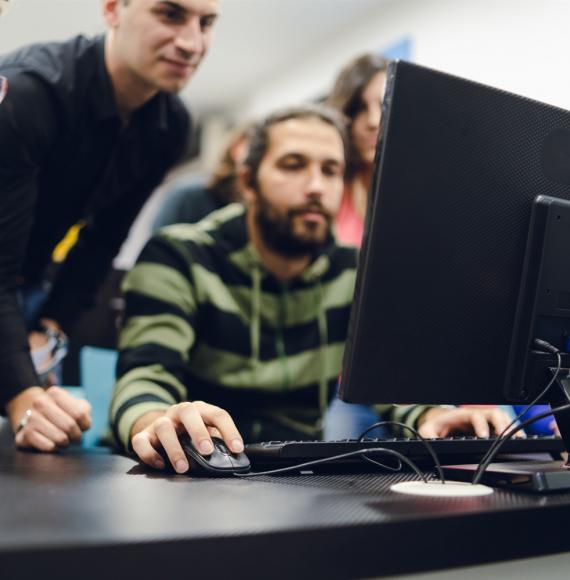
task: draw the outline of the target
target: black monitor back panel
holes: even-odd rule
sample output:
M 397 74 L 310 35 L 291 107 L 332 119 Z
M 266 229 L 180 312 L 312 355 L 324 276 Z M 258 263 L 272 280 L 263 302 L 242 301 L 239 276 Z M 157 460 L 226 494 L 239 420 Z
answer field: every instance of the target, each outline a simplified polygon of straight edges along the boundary
M 434 403 L 505 403 L 503 391 L 533 199 L 539 194 L 570 199 L 570 112 L 483 85 L 404 62 L 392 64 L 384 103 L 383 124 L 368 210 L 355 299 L 343 369 L 341 397 L 353 402 Z

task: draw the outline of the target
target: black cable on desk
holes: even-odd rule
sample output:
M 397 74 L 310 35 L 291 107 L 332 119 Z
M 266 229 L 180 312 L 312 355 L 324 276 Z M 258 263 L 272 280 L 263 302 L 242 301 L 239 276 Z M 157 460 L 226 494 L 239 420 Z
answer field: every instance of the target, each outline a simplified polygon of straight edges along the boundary
M 499 448 L 503 445 L 503 441 L 510 438 L 504 438 L 506 433 L 527 413 L 529 409 L 537 403 L 550 389 L 554 383 L 561 369 L 562 364 L 560 351 L 550 344 L 539 339 L 535 339 L 535 345 L 540 348 L 557 356 L 557 366 L 553 376 L 541 393 L 522 410 L 500 434 L 480 461 L 476 474 L 478 475 L 482 464 L 487 465 L 483 470 L 489 465 L 490 461 L 487 461 L 489 457 L 495 457 Z M 479 475 L 476 481 L 480 480 L 481 475 Z M 569 395 L 564 391 L 567 399 Z M 524 424 L 531 424 L 532 422 Z M 551 413 L 547 413 L 546 416 Z
M 439 477 L 442 483 L 445 484 L 445 478 L 440 461 L 435 451 L 429 442 L 413 427 L 397 421 L 382 421 L 375 423 L 369 427 L 362 433 L 357 441 L 361 443 L 367 433 L 376 428 L 388 425 L 398 426 L 401 428 L 407 429 L 410 431 L 424 444 L 434 461 L 435 466 L 438 472 Z M 379 463 L 364 456 L 363 456 L 366 460 L 375 464 L 379 464 Z
M 423 482 L 427 484 L 427 479 L 414 462 L 401 453 L 387 448 L 376 447 L 354 451 L 329 457 L 311 461 L 296 465 L 262 472 L 253 472 L 240 474 L 234 473 L 233 475 L 237 477 L 253 477 L 285 473 L 298 470 L 317 465 L 325 464 L 333 461 L 363 454 L 363 453 L 372 454 L 377 454 L 386 453 L 396 457 L 411 467 L 416 474 Z
M 479 483 L 484 472 L 496 456 L 503 444 L 512 438 L 514 434 L 523 429 L 527 426 L 545 417 L 558 414 L 564 411 L 570 410 L 570 404 L 566 404 L 543 412 L 538 414 L 523 422 L 519 425 L 515 425 L 503 438 L 501 438 L 491 454 L 488 453 L 486 458 L 481 461 L 474 475 L 472 482 L 474 485 Z

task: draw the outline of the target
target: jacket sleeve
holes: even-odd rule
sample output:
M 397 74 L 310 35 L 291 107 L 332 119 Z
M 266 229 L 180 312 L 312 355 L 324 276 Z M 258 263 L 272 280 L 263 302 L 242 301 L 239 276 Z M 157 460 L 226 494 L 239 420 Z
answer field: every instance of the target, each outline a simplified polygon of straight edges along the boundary
M 18 303 L 16 290 L 34 217 L 34 209 L 38 192 L 38 179 L 41 165 L 55 138 L 57 123 L 56 110 L 48 89 L 38 77 L 3 69 L 2 73 L 9 78 L 8 94 L 0 106 L 0 408 L 3 412 L 7 402 L 24 389 L 39 384 L 29 353 L 26 327 Z
M 188 399 L 186 376 L 190 351 L 195 341 L 195 330 L 196 304 L 194 288 L 187 264 L 172 242 L 160 233 L 149 241 L 133 269 L 125 278 L 123 288 L 125 294 L 126 306 L 124 325 L 120 334 L 117 378 L 110 409 L 110 420 L 115 443 L 120 447 L 128 451 L 130 442 L 130 433 L 135 422 L 148 411 L 165 410 L 172 405 Z

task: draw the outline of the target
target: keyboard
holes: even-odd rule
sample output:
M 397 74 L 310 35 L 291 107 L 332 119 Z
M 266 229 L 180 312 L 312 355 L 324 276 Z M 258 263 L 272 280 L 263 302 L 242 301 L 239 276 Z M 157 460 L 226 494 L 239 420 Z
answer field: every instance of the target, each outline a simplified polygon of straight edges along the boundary
M 415 461 L 433 462 L 425 445 L 419 439 L 403 438 L 391 438 L 387 439 L 366 439 L 360 442 L 356 440 L 320 441 L 272 441 L 246 445 L 245 452 L 254 467 L 284 467 L 364 449 L 383 447 L 398 452 Z M 471 436 L 460 436 L 434 439 L 428 439 L 442 464 L 474 463 L 479 461 L 496 439 Z M 544 453 L 559 454 L 566 450 L 561 437 L 533 435 L 523 439 L 513 439 L 503 444 L 500 454 L 529 454 Z M 358 455 L 333 462 L 346 464 L 363 463 L 362 458 Z M 373 459 L 381 461 L 392 456 L 379 454 L 374 454 Z M 390 459 L 392 464 L 395 459 Z

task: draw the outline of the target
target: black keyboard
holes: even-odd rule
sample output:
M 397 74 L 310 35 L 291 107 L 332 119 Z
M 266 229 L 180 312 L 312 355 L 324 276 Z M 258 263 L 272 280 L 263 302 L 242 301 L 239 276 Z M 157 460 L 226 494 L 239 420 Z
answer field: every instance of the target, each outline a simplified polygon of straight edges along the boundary
M 419 439 L 403 438 L 391 438 L 387 439 L 366 439 L 361 442 L 349 439 L 336 441 L 275 441 L 247 444 L 245 452 L 254 466 L 275 467 L 287 466 L 365 449 L 383 447 L 398 452 L 415 461 L 433 462 L 426 447 Z M 428 439 L 442 464 L 453 464 L 478 462 L 496 439 L 492 438 L 480 438 L 473 436 Z M 509 454 L 550 453 L 555 455 L 566 450 L 560 437 L 550 436 L 529 436 L 524 439 L 513 439 L 503 444 L 500 455 Z M 339 463 L 352 463 L 364 461 L 357 455 L 345 460 L 338 460 Z M 374 459 L 381 460 L 382 454 L 374 454 Z

